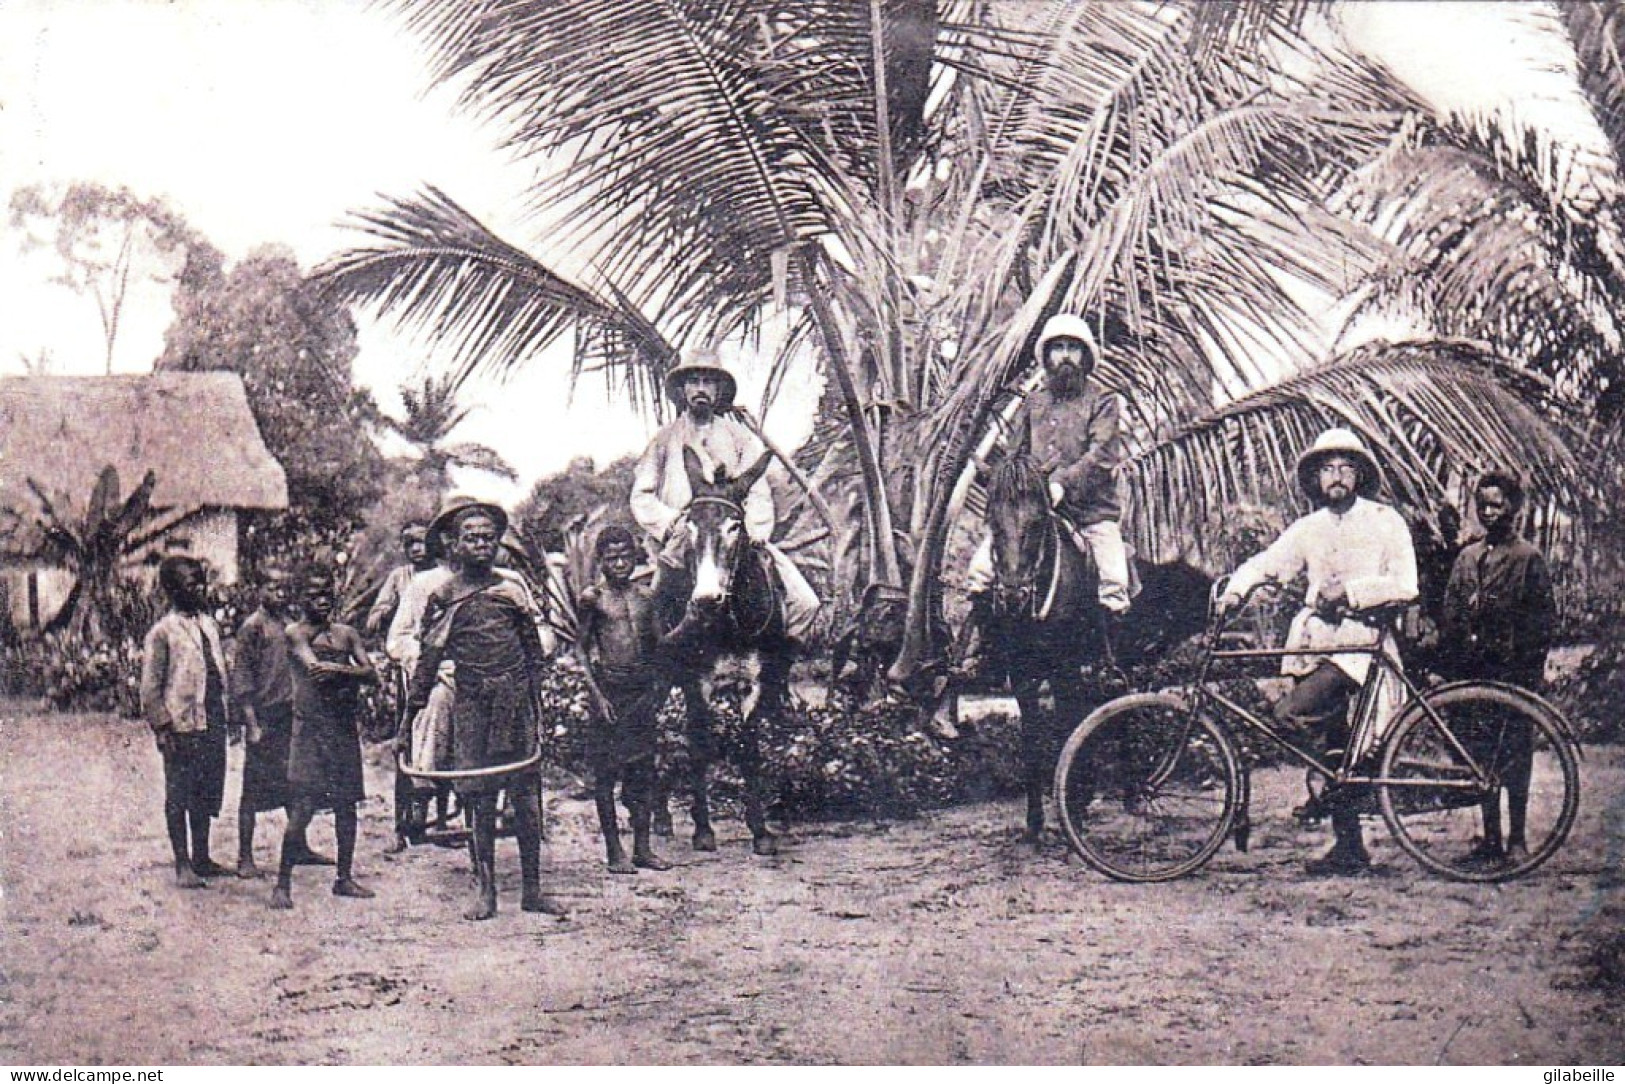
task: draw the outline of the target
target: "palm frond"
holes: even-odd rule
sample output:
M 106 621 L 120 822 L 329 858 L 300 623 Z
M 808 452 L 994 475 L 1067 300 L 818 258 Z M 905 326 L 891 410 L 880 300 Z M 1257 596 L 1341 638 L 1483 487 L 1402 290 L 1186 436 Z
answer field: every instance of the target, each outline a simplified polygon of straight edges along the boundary
M 1386 498 L 1407 514 L 1428 513 L 1467 479 L 1489 466 L 1516 464 L 1532 489 L 1579 516 L 1593 511 L 1584 459 L 1573 450 L 1577 437 L 1562 417 L 1541 413 L 1512 388 L 1528 388 L 1516 371 L 1499 359 L 1467 344 L 1431 340 L 1396 344 L 1374 343 L 1233 403 L 1135 452 L 1125 472 L 1133 499 L 1126 527 L 1134 541 L 1158 561 L 1180 556 L 1217 570 L 1238 555 L 1210 552 L 1214 537 L 1206 528 L 1238 505 L 1308 510 L 1306 498 L 1298 492 L 1293 463 L 1325 428 L 1339 425 L 1357 431 L 1375 454 L 1384 472 Z
M 519 482 L 518 472 L 495 450 L 485 445 L 472 442 L 459 442 L 444 446 L 443 451 L 447 463 L 451 466 L 469 470 L 475 470 L 494 475 L 510 482 Z
M 527 253 L 501 240 L 442 192 L 431 188 L 414 200 L 393 200 L 383 209 L 358 216 L 358 227 L 375 240 L 372 246 L 346 251 L 316 271 L 313 278 L 322 288 L 342 301 L 372 305 L 403 323 L 419 325 L 452 350 L 454 387 L 476 370 L 503 373 L 527 362 L 574 327 L 589 332 L 579 339 L 575 363 L 577 373 L 595 357 L 621 365 L 634 402 L 659 402 L 659 379 L 676 352 L 656 327 L 621 296 L 603 297 L 547 268 Z

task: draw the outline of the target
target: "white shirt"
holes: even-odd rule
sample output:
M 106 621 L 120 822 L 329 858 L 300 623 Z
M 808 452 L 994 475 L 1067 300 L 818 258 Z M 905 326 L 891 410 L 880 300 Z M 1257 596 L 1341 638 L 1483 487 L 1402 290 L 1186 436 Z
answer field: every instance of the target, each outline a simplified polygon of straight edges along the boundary
M 1288 649 L 1369 646 L 1377 644 L 1383 631 L 1349 618 L 1330 623 L 1313 612 L 1316 603 L 1333 583 L 1341 583 L 1351 609 L 1357 610 L 1414 600 L 1418 591 L 1415 556 L 1409 530 L 1401 515 L 1388 506 L 1358 497 L 1348 511 L 1339 515 L 1324 507 L 1292 523 L 1272 545 L 1243 564 L 1232 576 L 1227 591 L 1241 597 L 1265 580 L 1284 583 L 1306 573 L 1308 582 L 1305 608 L 1294 618 L 1285 645 Z M 1363 684 L 1370 666 L 1370 657 L 1362 654 L 1334 655 L 1330 660 L 1357 682 Z M 1283 660 L 1282 673 L 1295 676 L 1311 673 L 1324 657 L 1290 655 Z
M 766 446 L 737 419 L 726 415 L 714 417 L 707 425 L 698 425 L 686 411 L 657 432 L 636 467 L 630 502 L 631 513 L 641 528 L 657 541 L 664 540 L 672 525 L 689 505 L 693 496 L 684 465 L 683 447 L 693 448 L 707 477 L 714 478 L 717 466 L 725 468 L 730 477 L 737 477 L 760 457 Z M 770 490 L 765 474 L 752 486 L 744 501 L 746 534 L 755 542 L 769 541 L 777 519 Z

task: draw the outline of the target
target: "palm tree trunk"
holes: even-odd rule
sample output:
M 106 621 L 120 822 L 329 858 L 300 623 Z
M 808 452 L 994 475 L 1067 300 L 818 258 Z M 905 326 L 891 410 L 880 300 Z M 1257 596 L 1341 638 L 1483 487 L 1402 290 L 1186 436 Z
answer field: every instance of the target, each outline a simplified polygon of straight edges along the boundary
M 835 317 L 818 283 L 814 262 L 803 248 L 798 254 L 816 321 L 839 388 L 862 478 L 866 517 L 871 537 L 869 583 L 901 586 L 901 575 L 885 481 L 874 441 L 852 373 L 851 363 L 843 344 Z

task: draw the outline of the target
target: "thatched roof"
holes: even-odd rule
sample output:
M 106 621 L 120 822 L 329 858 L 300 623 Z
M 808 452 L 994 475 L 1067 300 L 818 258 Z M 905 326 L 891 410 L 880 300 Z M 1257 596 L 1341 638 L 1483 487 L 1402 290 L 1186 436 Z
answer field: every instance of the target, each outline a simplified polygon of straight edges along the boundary
M 0 508 L 29 509 L 37 504 L 26 484 L 31 477 L 49 492 L 66 494 L 75 509 L 82 510 L 102 468 L 111 463 L 119 472 L 122 498 L 135 488 L 149 468 L 157 474 L 154 507 L 191 510 L 204 507 L 282 510 L 288 505 L 286 474 L 264 445 L 238 374 L 226 372 L 188 373 L 164 372 L 141 375 L 0 377 Z

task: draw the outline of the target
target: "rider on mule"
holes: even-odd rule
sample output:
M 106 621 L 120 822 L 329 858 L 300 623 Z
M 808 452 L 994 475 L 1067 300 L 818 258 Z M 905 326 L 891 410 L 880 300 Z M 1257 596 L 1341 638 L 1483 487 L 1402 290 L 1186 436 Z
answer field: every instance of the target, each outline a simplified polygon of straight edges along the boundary
M 1120 398 L 1090 379 L 1100 351 L 1086 320 L 1070 313 L 1052 316 L 1043 327 L 1034 351 L 1044 370 L 1043 385 L 1026 395 L 1013 424 L 1017 432 L 1030 425 L 1032 457 L 1048 477 L 1051 501 L 1067 523 L 1075 547 L 1091 555 L 1097 571 L 1099 603 L 1108 613 L 1108 636 L 1131 606 L 1132 592 L 1127 549 L 1120 529 L 1121 509 L 1117 490 L 1122 448 L 1119 434 L 1121 410 Z M 975 608 L 994 582 L 991 534 L 971 557 L 965 580 Z
M 766 452 L 762 442 L 733 411 L 738 384 L 710 349 L 696 352 L 666 375 L 665 388 L 683 412 L 657 432 L 637 465 L 630 500 L 631 515 L 653 543 L 663 569 L 683 569 L 691 541 L 685 512 L 694 494 L 684 466 L 683 448 L 693 449 L 708 479 L 738 478 Z M 803 640 L 819 608 L 819 600 L 803 574 L 770 540 L 776 524 L 776 514 L 768 482 L 762 476 L 751 487 L 743 502 L 745 531 L 751 541 L 767 552 L 782 584 L 785 630 L 792 640 Z

